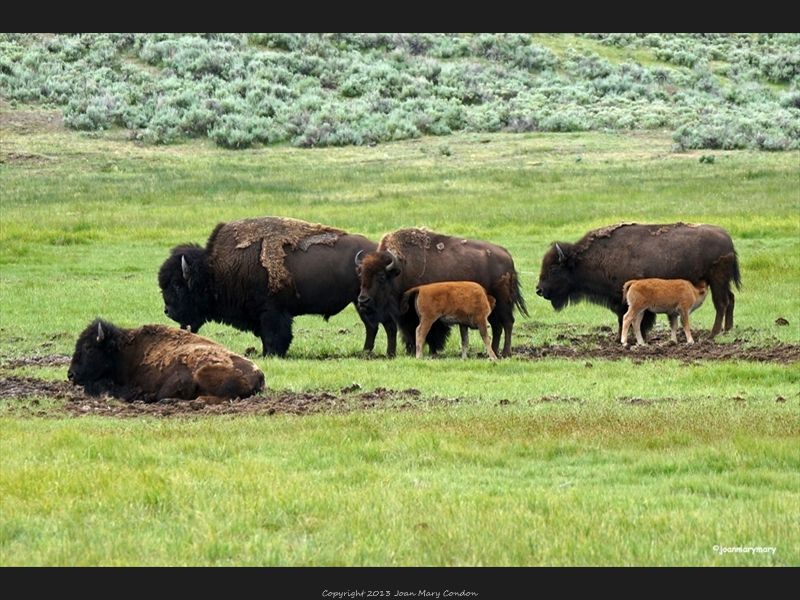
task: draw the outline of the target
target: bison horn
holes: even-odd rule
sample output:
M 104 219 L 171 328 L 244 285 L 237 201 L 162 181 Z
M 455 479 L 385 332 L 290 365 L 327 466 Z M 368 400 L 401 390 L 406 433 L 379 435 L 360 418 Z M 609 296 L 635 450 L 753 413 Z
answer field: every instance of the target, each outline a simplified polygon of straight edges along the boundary
M 363 252 L 363 250 L 359 250 L 357 254 L 355 256 L 355 266 L 360 267 L 362 263 L 363 259 L 359 258 Z
M 563 262 L 565 259 L 565 255 L 564 253 L 558 244 L 554 244 L 557 251 L 559 258 L 559 262 Z
M 191 272 L 188 264 L 185 258 L 185 256 L 182 256 L 181 262 L 183 277 L 187 282 L 189 280 L 191 276 Z
M 387 250 L 387 253 L 391 255 L 392 259 L 390 263 L 386 266 L 386 272 L 390 271 L 396 266 L 397 262 L 396 256 L 391 252 L 392 251 Z
M 104 332 L 100 323 L 98 323 L 98 328 L 97 343 L 102 343 L 104 339 Z

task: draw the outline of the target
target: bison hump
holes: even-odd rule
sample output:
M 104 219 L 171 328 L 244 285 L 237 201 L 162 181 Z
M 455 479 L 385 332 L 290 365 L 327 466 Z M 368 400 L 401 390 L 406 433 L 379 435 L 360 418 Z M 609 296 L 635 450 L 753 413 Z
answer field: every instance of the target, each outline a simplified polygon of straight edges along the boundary
M 284 247 L 288 245 L 292 250 L 306 251 L 313 245 L 321 244 L 333 246 L 340 237 L 348 233 L 344 230 L 316 223 L 310 223 L 296 219 L 280 217 L 261 217 L 230 223 L 226 233 L 233 236 L 233 246 L 237 249 L 243 249 L 255 244 L 261 243 L 260 259 L 262 266 L 268 271 L 270 293 L 276 293 L 288 287 L 294 287 L 294 279 L 284 265 L 285 254 Z
M 384 235 L 379 244 L 378 251 L 390 251 L 401 260 L 404 260 L 406 248 L 417 247 L 424 251 L 431 247 L 431 238 L 432 232 L 426 228 L 406 228 Z
M 678 222 L 670 224 L 645 224 L 634 222 L 622 222 L 615 224 L 606 226 L 593 230 L 588 233 L 574 245 L 575 252 L 579 253 L 588 250 L 592 245 L 595 240 L 599 240 L 603 238 L 611 238 L 615 233 L 619 232 L 623 235 L 629 234 L 634 235 L 649 234 L 649 236 L 658 236 L 667 234 L 674 230 L 684 228 L 698 228 L 702 225 L 688 223 Z

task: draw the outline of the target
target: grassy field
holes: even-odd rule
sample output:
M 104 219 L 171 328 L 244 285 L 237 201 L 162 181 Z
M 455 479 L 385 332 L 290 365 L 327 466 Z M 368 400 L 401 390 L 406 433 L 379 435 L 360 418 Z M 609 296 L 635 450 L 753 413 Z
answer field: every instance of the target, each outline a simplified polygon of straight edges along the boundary
M 458 335 L 452 335 L 442 360 L 366 359 L 359 355 L 364 329 L 351 307 L 327 322 L 312 316 L 295 319 L 295 339 L 286 360 L 256 358 L 271 391 L 332 392 L 351 386 L 419 391 L 417 400 L 319 411 L 311 415 L 194 416 L 186 418 L 67 417 L 51 397 L 0 397 L 0 565 L 734 565 L 800 565 L 800 376 L 796 360 L 679 360 L 531 358 L 521 355 L 490 365 L 476 333 L 471 334 L 471 360 L 459 360 Z M 552 241 L 575 241 L 591 228 L 621 221 L 714 223 L 728 229 L 738 250 L 744 286 L 737 294 L 736 328 L 714 345 L 759 349 L 800 345 L 800 188 L 797 153 L 716 152 L 712 162 L 702 152 L 671 153 L 669 133 L 466 135 L 355 148 L 300 150 L 282 146 L 227 153 L 203 141 L 165 147 L 137 146 L 116 132 L 90 137 L 62 131 L 57 114 L 0 105 L 0 376 L 63 382 L 67 365 L 36 359 L 71 354 L 77 334 L 98 315 L 124 327 L 166 322 L 155 274 L 172 246 L 185 242 L 204 243 L 216 222 L 260 215 L 287 216 L 334 225 L 375 239 L 396 228 L 418 226 L 495 242 L 512 251 L 531 317 L 517 319 L 514 347 L 580 346 L 593 335 L 611 341 L 616 319 L 609 310 L 582 304 L 557 313 L 534 294 L 541 258 Z M 239 352 L 260 344 L 254 336 L 212 323 L 200 332 Z M 692 318 L 693 329 L 707 336 L 714 310 L 703 306 Z M 736 552 L 750 547 L 775 548 L 775 552 Z M 377 352 L 385 353 L 385 336 L 379 333 Z

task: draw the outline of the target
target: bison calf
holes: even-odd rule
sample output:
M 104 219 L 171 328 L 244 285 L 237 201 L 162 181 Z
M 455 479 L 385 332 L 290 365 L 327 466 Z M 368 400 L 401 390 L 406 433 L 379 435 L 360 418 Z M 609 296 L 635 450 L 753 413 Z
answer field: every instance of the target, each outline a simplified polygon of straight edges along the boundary
M 468 345 L 468 328 L 479 329 L 490 359 L 497 360 L 488 333 L 488 318 L 496 303 L 495 298 L 487 294 L 482 286 L 476 283 L 467 281 L 433 283 L 415 287 L 404 293 L 401 300 L 400 309 L 401 314 L 406 314 L 412 296 L 420 322 L 416 330 L 416 358 L 422 358 L 425 339 L 433 323 L 440 320 L 447 324 L 456 324 L 460 326 L 462 345 L 462 358 L 466 358 Z
M 203 396 L 224 399 L 251 396 L 264 388 L 265 377 L 256 365 L 213 341 L 190 332 L 162 325 L 147 325 L 134 329 L 122 328 L 98 319 L 89 325 L 79 336 L 68 372 L 68 379 L 77 385 L 82 385 L 88 395 L 99 395 L 104 392 L 128 401 L 140 399 L 150 402 L 171 398 L 190 400 Z
M 703 279 L 695 286 L 691 282 L 681 279 L 666 280 L 666 279 L 651 278 L 627 281 L 622 288 L 623 302 L 627 302 L 629 307 L 623 318 L 621 337 L 621 343 L 627 346 L 627 334 L 632 321 L 638 344 L 645 344 L 640 327 L 645 311 L 667 314 L 671 325 L 671 340 L 677 343 L 677 316 L 680 314 L 688 345 L 694 343 L 689 326 L 689 314 L 703 304 L 707 294 L 707 284 Z

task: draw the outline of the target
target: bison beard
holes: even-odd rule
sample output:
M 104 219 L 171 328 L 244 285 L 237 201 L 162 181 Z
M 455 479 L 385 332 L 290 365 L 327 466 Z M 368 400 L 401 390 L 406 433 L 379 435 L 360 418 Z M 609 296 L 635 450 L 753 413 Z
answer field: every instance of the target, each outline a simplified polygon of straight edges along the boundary
M 378 246 L 366 238 L 322 225 L 275 216 L 217 224 L 204 249 L 196 245 L 182 245 L 173 249 L 159 271 L 159 284 L 165 304 L 165 313 L 183 328 L 190 327 L 195 333 L 208 321 L 220 322 L 261 337 L 264 355 L 285 356 L 293 339 L 292 327 L 294 316 L 317 313 L 326 319 L 355 303 L 360 283 L 351 266 L 357 251 L 371 252 Z M 364 350 L 372 352 L 379 324 L 365 321 L 366 331 Z M 388 320 L 384 325 L 388 332 L 396 325 Z
M 723 318 L 726 332 L 733 327 L 734 295 L 729 287 L 732 280 L 739 290 L 741 285 L 737 256 L 731 238 L 723 228 L 707 225 L 678 224 L 653 224 L 622 223 L 591 231 L 575 244 L 555 243 L 544 255 L 536 294 L 549 301 L 557 311 L 570 304 L 585 300 L 607 307 L 618 315 L 617 341 L 620 341 L 623 317 L 628 307 L 619 292 L 625 282 L 634 279 L 656 278 L 665 279 L 683 279 L 696 283 L 703 279 L 710 287 L 716 312 L 715 322 L 711 332 L 711 339 L 722 330 Z M 649 311 L 644 313 L 641 328 L 643 334 L 653 327 L 656 315 Z
M 124 400 L 159 401 L 168 398 L 193 399 L 203 395 L 223 399 L 252 396 L 265 386 L 264 375 L 253 363 L 212 341 L 189 332 L 161 325 L 148 325 L 135 329 L 120 328 L 102 320 L 96 320 L 79 335 L 68 373 L 68 379 L 77 385 L 82 385 L 88 395 L 99 395 L 105 392 Z

